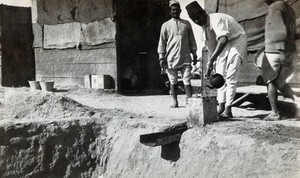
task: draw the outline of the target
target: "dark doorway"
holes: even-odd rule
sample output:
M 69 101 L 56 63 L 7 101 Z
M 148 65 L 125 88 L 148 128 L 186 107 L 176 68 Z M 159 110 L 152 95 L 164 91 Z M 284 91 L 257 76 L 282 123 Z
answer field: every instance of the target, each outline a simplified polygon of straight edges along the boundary
M 33 37 L 31 15 L 31 8 L 19 7 L 0 5 L 0 27 L 1 31 L 0 36 L 1 49 L 0 50 L 2 54 L 1 59 L 1 86 L 13 87 L 24 86 L 28 86 L 28 80 L 31 80 L 35 78 L 35 64 L 33 47 Z
M 131 93 L 133 92 L 138 93 L 155 94 L 163 91 L 165 88 L 164 82 L 168 79 L 165 75 L 161 75 L 158 59 L 157 48 L 161 26 L 165 21 L 169 19 L 168 0 L 122 0 L 116 1 L 117 23 L 117 43 L 118 55 L 119 87 L 121 93 Z

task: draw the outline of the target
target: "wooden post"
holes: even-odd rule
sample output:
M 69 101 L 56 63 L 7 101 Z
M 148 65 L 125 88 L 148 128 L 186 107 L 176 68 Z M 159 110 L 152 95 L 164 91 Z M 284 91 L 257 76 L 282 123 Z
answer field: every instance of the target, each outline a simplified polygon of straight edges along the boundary
M 189 127 L 197 126 L 198 127 L 202 126 L 208 123 L 215 122 L 218 120 L 217 115 L 217 102 L 216 97 L 217 93 L 216 89 L 210 89 L 205 85 L 209 85 L 209 80 L 204 79 L 204 75 L 206 71 L 206 66 L 208 59 L 208 52 L 206 48 L 205 47 L 202 51 L 202 71 L 201 82 L 202 92 L 200 96 L 196 97 L 189 98 L 188 103 L 189 112 L 188 121 L 187 123 Z
M 208 51 L 205 47 L 203 50 L 202 48 L 202 74 L 201 79 L 203 88 L 202 89 L 202 95 L 203 97 L 212 96 L 216 97 L 217 93 L 217 90 L 215 89 L 210 89 L 207 87 L 204 86 L 209 85 L 210 85 L 209 80 L 210 79 L 205 79 L 204 75 L 207 70 L 208 55 Z
M 197 98 L 190 98 L 188 102 L 189 107 L 188 126 L 188 127 L 192 127 L 195 126 L 200 127 L 208 123 L 216 122 L 217 120 L 217 102 L 216 97 L 211 96 L 207 96 L 205 97 L 201 96 Z

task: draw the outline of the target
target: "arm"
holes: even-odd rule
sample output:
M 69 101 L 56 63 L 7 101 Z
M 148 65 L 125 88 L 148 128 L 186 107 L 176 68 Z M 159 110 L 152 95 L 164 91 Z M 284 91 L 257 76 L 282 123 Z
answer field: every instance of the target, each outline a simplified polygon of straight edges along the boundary
M 165 58 L 166 50 L 167 37 L 167 33 L 165 29 L 164 24 L 163 24 L 161 28 L 161 30 L 159 40 L 157 51 L 159 56 L 159 64 L 161 68 L 165 68 L 166 67 L 166 63 L 167 63 Z
M 224 49 L 226 45 L 228 40 L 227 36 L 221 36 L 218 40 L 216 47 L 213 53 L 208 61 L 207 67 L 207 71 L 205 75 L 208 78 L 209 77 L 211 72 L 213 68 L 213 64 L 216 60 L 217 58 L 223 50 Z
M 189 39 L 188 39 L 191 52 L 193 56 L 193 65 L 196 65 L 197 61 L 197 52 L 196 54 L 197 50 L 197 46 L 193 31 L 191 26 L 189 23 L 188 36 Z
M 224 49 L 229 39 L 228 40 L 229 33 L 230 35 L 229 21 L 224 17 L 222 16 L 218 18 L 211 18 L 211 26 L 216 35 L 216 39 L 217 43 L 213 53 L 211 55 L 209 59 L 208 58 L 207 68 L 207 72 L 205 73 L 205 77 L 208 78 L 209 78 L 211 71 L 212 71 L 214 62 L 216 61 L 218 57 Z

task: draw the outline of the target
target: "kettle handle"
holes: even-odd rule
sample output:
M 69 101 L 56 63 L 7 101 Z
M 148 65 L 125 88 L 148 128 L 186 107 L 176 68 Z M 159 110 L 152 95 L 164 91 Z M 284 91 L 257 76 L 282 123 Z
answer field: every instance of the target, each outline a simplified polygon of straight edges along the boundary
M 210 89 L 214 89 L 214 87 L 208 85 L 204 86 Z

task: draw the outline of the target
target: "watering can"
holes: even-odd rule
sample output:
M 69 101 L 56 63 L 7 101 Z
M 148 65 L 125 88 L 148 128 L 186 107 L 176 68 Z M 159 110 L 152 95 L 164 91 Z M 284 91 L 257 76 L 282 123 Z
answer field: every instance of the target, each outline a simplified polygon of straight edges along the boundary
M 208 89 L 220 88 L 225 84 L 225 80 L 221 74 L 216 73 L 212 75 L 210 79 L 210 85 L 209 85 L 204 86 L 210 88 Z

